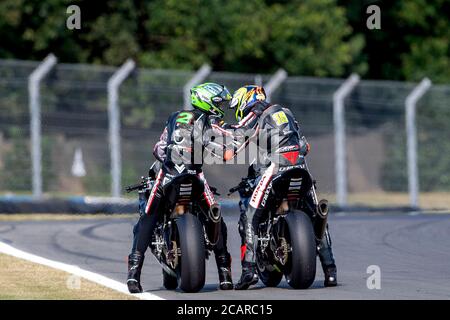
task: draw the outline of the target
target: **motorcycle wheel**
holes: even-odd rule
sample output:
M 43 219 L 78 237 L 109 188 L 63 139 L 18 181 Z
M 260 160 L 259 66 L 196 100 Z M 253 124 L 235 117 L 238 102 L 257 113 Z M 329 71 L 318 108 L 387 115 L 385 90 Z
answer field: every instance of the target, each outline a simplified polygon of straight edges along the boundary
M 293 289 L 304 289 L 309 288 L 314 281 L 316 272 L 316 246 L 313 228 L 310 218 L 305 213 L 300 211 L 287 213 L 285 220 L 288 226 L 286 230 L 286 238 L 291 247 L 291 250 L 285 270 L 285 276 L 288 283 Z
M 178 286 L 178 281 L 177 277 L 172 276 L 163 269 L 162 271 L 163 275 L 163 286 L 168 290 L 175 290 Z
M 193 214 L 186 213 L 176 220 L 176 224 L 178 232 L 179 246 L 181 250 L 180 269 L 180 289 L 185 292 L 198 292 L 204 287 L 205 281 L 205 246 L 203 229 L 201 223 Z

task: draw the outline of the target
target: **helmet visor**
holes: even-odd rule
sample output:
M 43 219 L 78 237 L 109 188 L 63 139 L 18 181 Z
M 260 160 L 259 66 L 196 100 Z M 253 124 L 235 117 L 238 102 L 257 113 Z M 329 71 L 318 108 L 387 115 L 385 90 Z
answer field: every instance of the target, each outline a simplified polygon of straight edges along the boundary
M 222 110 L 230 105 L 231 96 L 228 90 L 224 87 L 224 89 L 222 92 L 212 99 L 213 104 L 218 108 Z

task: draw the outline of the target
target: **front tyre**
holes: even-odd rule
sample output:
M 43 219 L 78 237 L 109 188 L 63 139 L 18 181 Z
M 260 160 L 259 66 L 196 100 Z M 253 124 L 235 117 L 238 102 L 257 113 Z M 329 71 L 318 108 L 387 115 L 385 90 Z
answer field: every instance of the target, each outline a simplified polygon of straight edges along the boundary
M 203 229 L 199 220 L 193 214 L 186 213 L 177 219 L 176 224 L 179 238 L 179 246 L 181 250 L 180 269 L 180 289 L 186 292 L 197 292 L 201 290 L 205 283 L 205 246 Z
M 316 272 L 316 246 L 313 228 L 310 218 L 303 212 L 299 211 L 288 213 L 285 219 L 288 226 L 286 230 L 286 238 L 291 247 L 287 264 L 285 271 L 285 276 L 288 283 L 293 289 L 304 289 L 309 288 L 314 281 Z

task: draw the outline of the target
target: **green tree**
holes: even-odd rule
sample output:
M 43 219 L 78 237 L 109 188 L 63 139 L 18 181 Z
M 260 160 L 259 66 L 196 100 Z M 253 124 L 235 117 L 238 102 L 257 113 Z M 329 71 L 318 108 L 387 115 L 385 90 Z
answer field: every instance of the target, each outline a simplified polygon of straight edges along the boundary
M 68 0 L 3 0 L 0 4 L 0 37 L 2 41 L 0 57 L 40 60 L 50 52 L 55 53 L 61 62 L 84 62 L 119 65 L 127 58 L 134 58 L 143 67 L 195 69 L 207 61 L 217 70 L 248 72 L 271 72 L 282 66 L 291 74 L 330 76 L 342 76 L 351 71 L 364 72 L 366 65 L 359 55 L 364 44 L 363 37 L 351 35 L 352 30 L 346 19 L 344 8 L 337 5 L 336 0 L 275 1 L 253 0 L 244 1 L 236 0 L 223 1 L 217 0 L 155 0 L 144 2 L 130 0 L 110 1 L 100 4 L 85 0 L 72 1 Z M 72 4 L 80 5 L 81 11 L 81 30 L 70 30 L 66 29 L 67 7 Z
M 225 2 L 217 0 L 175 1 L 160 1 L 151 1 L 149 8 L 150 15 L 147 26 L 152 42 L 152 50 L 142 55 L 142 59 L 147 65 L 174 68 L 195 68 L 206 62 L 212 63 L 215 69 L 248 72 L 271 72 L 282 66 L 291 74 L 330 76 L 342 76 L 350 67 L 361 50 L 364 43 L 362 37 L 350 37 L 351 29 L 347 23 L 344 9 L 337 6 L 335 0 L 290 1 L 286 3 L 273 3 L 267 4 L 261 0 L 240 1 L 234 0 Z M 363 63 L 354 67 L 363 73 L 365 67 Z
M 450 72 L 448 72 L 450 64 L 450 21 L 447 16 L 450 11 L 450 0 L 410 0 L 390 1 L 356 0 L 346 1 L 340 0 L 339 4 L 347 6 L 347 16 L 356 33 L 364 36 L 366 45 L 361 54 L 366 57 L 369 67 L 367 77 L 378 79 L 403 80 L 417 81 L 426 76 L 436 83 L 448 83 L 450 79 Z M 371 4 L 377 4 L 381 10 L 381 30 L 369 30 L 366 26 L 366 7 Z
M 275 4 L 269 10 L 271 14 L 269 22 L 270 30 L 270 37 L 267 47 L 276 65 L 283 67 L 291 74 L 296 74 L 318 76 L 343 76 L 349 71 L 364 73 L 366 69 L 365 63 L 357 63 L 356 59 L 364 46 L 364 39 L 360 36 L 351 36 L 352 28 L 348 25 L 344 8 L 337 6 L 334 0 L 311 0 L 309 1 L 292 1 L 285 5 Z
M 12 58 L 16 59 L 39 60 L 46 56 L 50 52 L 54 52 L 65 61 L 86 61 L 84 45 L 79 36 L 80 34 L 66 29 L 66 8 L 71 4 L 77 4 L 81 1 L 61 0 L 48 0 L 44 1 L 34 0 L 5 0 L 0 2 L 0 37 L 2 44 L 0 50 L 0 57 Z

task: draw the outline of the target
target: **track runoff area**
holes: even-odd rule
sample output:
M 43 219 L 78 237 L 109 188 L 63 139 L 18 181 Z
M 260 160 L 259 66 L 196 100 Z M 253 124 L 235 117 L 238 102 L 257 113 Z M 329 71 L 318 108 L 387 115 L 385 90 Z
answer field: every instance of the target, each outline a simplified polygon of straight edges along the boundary
M 318 262 L 315 283 L 307 290 L 295 290 L 289 287 L 284 279 L 277 288 L 266 288 L 260 283 L 246 291 L 219 291 L 218 286 L 217 272 L 214 260 L 207 261 L 207 275 L 205 287 L 198 293 L 184 293 L 178 290 L 172 291 L 163 289 L 161 267 L 149 253 L 144 263 L 142 282 L 145 293 L 132 296 L 140 299 L 159 300 L 179 300 L 175 307 L 187 307 L 178 311 L 184 314 L 207 309 L 189 309 L 188 306 L 217 306 L 212 300 L 231 300 L 223 305 L 231 307 L 227 310 L 209 311 L 211 315 L 223 312 L 248 312 L 268 315 L 271 311 L 265 307 L 271 304 L 276 307 L 280 300 L 369 300 L 450 299 L 450 281 L 448 274 L 450 267 L 450 252 L 447 246 L 450 236 L 450 214 L 370 213 L 337 213 L 330 217 L 330 228 L 338 271 L 338 286 L 334 288 L 323 288 L 323 275 Z M 67 272 L 124 294 L 129 294 L 125 285 L 126 273 L 126 259 L 131 243 L 131 229 L 138 215 L 113 218 L 67 220 L 17 221 L 2 221 L 0 228 L 0 253 L 6 254 Z M 240 241 L 237 229 L 237 208 L 231 207 L 224 210 L 224 217 L 229 229 L 229 248 L 233 258 L 233 280 L 237 281 L 240 274 L 239 248 Z M 263 306 L 245 311 L 236 307 L 243 304 Z M 275 307 L 271 314 L 279 314 Z M 196 300 L 189 303 L 181 304 L 187 300 Z

